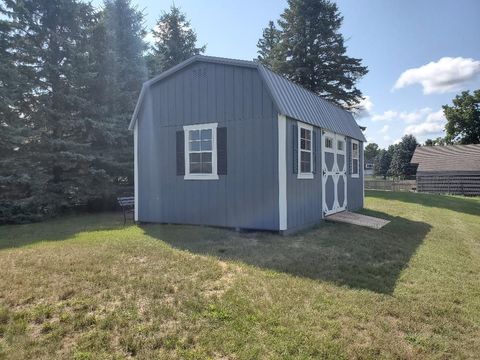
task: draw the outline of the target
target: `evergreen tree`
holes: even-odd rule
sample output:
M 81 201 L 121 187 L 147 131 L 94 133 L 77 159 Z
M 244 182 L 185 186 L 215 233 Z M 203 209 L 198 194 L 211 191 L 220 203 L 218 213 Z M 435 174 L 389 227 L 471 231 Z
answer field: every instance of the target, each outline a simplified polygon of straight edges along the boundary
M 275 26 L 274 21 L 269 21 L 268 27 L 263 30 L 262 38 L 258 41 L 257 45 L 258 49 L 258 58 L 257 58 L 260 62 L 273 68 L 278 66 L 275 62 L 279 60 L 279 55 L 277 50 L 280 39 L 281 33 Z
M 443 107 L 445 116 L 447 119 L 447 123 L 445 128 L 446 132 L 445 140 L 447 143 L 472 144 L 480 144 L 480 89 L 470 94 L 469 91 L 465 91 L 458 95 L 453 100 L 453 106 L 444 105 Z
M 143 39 L 145 32 L 143 25 L 144 14 L 132 5 L 130 0 L 106 0 L 100 26 L 104 26 L 105 38 L 105 54 L 103 71 L 106 75 L 106 84 L 109 93 L 108 108 L 109 113 L 116 116 L 121 115 L 125 118 L 131 116 L 142 85 L 147 78 L 147 70 L 144 58 L 144 52 L 148 49 Z
M 361 59 L 353 58 L 346 55 L 346 47 L 340 30 L 343 20 L 336 4 L 326 0 L 288 0 L 288 5 L 278 22 L 280 26 L 280 34 L 278 43 L 268 54 L 275 59 L 271 61 L 262 60 L 274 70 L 283 74 L 288 78 L 321 96 L 347 109 L 351 109 L 358 105 L 362 98 L 362 92 L 355 86 L 357 81 L 367 73 L 369 69 L 361 64 Z M 265 37 L 258 43 L 262 44 L 266 41 Z
M 364 151 L 364 155 L 365 161 L 369 161 L 375 159 L 375 158 L 378 154 L 380 150 L 377 143 L 370 143 L 365 147 Z
M 414 168 L 410 165 L 410 161 L 416 148 L 418 144 L 414 136 L 410 135 L 406 135 L 402 138 L 401 142 L 394 147 L 392 158 L 389 171 L 389 175 L 396 177 L 403 177 L 411 175 L 414 175 Z
M 180 11 L 178 7 L 172 5 L 170 12 L 162 14 L 157 22 L 155 27 L 152 31 L 155 41 L 151 53 L 147 56 L 147 60 L 150 76 L 153 76 L 168 69 L 193 56 L 199 54 L 204 53 L 206 46 L 197 47 L 197 36 L 194 30 L 190 27 L 190 22 L 186 19 L 186 15 Z
M 387 150 L 381 149 L 375 157 L 374 160 L 374 175 L 377 176 L 381 176 L 385 179 L 387 177 L 390 166 L 391 160 L 391 154 Z

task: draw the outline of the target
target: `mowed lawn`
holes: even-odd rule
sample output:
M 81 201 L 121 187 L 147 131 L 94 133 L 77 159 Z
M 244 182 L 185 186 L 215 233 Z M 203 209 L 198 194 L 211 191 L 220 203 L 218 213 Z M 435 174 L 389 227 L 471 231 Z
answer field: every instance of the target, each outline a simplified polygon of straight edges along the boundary
M 389 219 L 391 223 L 379 231 L 342 224 L 324 223 L 312 230 L 290 237 L 283 237 L 269 233 L 236 233 L 229 230 L 204 227 L 165 225 L 123 225 L 121 215 L 117 213 L 63 217 L 43 223 L 0 227 L 0 358 L 15 359 L 35 358 L 96 359 L 119 359 L 135 357 L 145 359 L 225 359 L 388 358 L 415 359 L 480 358 L 480 199 L 405 193 L 367 192 L 365 213 Z

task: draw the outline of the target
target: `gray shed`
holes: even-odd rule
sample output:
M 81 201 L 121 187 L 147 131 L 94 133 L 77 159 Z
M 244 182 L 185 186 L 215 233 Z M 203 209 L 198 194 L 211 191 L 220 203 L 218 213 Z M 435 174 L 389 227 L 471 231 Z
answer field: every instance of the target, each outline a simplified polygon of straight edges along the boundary
M 418 166 L 416 175 L 417 183 L 417 191 L 421 192 L 432 193 L 464 195 L 480 195 L 480 144 L 473 144 L 469 145 L 431 146 L 425 146 L 417 147 L 410 162 Z
M 130 125 L 134 132 L 135 176 L 135 220 L 145 222 L 194 224 L 249 229 L 273 230 L 288 233 L 316 224 L 327 215 L 344 210 L 353 210 L 363 207 L 363 149 L 364 135 L 351 114 L 288 80 L 256 62 L 203 56 L 197 55 L 144 83 Z

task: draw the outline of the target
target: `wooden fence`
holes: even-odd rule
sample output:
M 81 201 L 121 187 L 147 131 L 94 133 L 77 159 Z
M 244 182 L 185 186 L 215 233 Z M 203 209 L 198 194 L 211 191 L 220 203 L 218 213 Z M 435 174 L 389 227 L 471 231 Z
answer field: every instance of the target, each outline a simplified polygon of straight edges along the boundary
M 394 180 L 372 179 L 365 179 L 365 189 L 370 190 L 376 190 L 399 191 L 411 191 L 416 189 L 416 180 Z

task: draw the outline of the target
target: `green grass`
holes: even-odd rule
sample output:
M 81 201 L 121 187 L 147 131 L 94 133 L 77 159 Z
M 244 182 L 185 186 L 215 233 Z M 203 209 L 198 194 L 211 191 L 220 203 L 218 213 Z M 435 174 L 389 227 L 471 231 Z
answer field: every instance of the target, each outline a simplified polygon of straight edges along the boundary
M 476 358 L 480 352 L 480 199 L 474 199 L 406 193 L 368 192 L 365 213 L 390 219 L 391 223 L 379 231 L 342 224 L 324 223 L 312 230 L 290 237 L 266 233 L 236 233 L 228 230 L 203 227 L 164 225 L 122 226 L 121 214 L 86 215 L 60 218 L 43 223 L 0 227 L 0 359 L 52 358 L 81 359 L 165 358 L 198 359 L 388 358 L 417 359 Z

